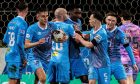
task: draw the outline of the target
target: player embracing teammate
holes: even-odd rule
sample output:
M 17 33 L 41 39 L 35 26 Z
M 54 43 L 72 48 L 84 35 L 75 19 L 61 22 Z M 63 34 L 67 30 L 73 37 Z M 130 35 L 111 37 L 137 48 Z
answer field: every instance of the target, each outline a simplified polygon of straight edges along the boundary
M 89 41 L 85 40 L 84 36 L 79 29 L 75 28 L 81 28 L 81 22 L 79 18 L 81 18 L 81 9 L 77 8 L 72 8 L 70 17 L 68 17 L 67 10 L 63 8 L 57 8 L 54 13 L 55 17 L 54 22 L 48 22 L 48 10 L 45 8 L 39 8 L 36 13 L 36 17 L 38 21 L 27 28 L 27 24 L 24 19 L 28 12 L 28 6 L 25 4 L 18 4 L 21 5 L 17 7 L 18 12 L 18 16 L 9 22 L 7 30 L 3 40 L 8 46 L 8 51 L 6 54 L 7 69 L 9 78 L 10 78 L 9 83 L 11 84 L 15 84 L 20 82 L 21 75 L 20 73 L 22 62 L 25 67 L 26 61 L 30 63 L 32 68 L 35 73 L 35 84 L 39 82 L 42 84 L 46 84 L 46 73 L 48 78 L 47 79 L 50 84 L 68 84 L 70 81 L 70 73 L 73 76 L 71 77 L 80 78 L 83 84 L 96 84 L 97 80 L 99 84 L 110 84 L 111 74 L 114 74 L 115 78 L 118 80 L 120 84 L 126 84 L 126 77 L 127 69 L 131 72 L 132 68 L 128 66 L 132 65 L 134 69 L 134 80 L 138 70 L 136 65 L 140 66 L 140 51 L 139 45 L 140 37 L 139 39 L 140 33 L 139 28 L 128 21 L 124 20 L 129 20 L 126 15 L 121 14 L 121 18 L 123 25 L 119 27 L 116 26 L 117 19 L 116 15 L 112 13 L 108 13 L 106 17 L 106 25 L 102 25 L 103 16 L 98 12 L 96 11 L 91 14 L 89 18 L 89 23 L 92 28 L 90 32 Z M 90 53 L 88 53 L 90 57 L 89 66 L 86 70 L 83 60 L 80 56 L 80 50 L 79 48 L 81 45 L 88 48 Z M 62 31 L 65 37 L 56 41 L 56 39 L 52 38 L 54 31 L 56 35 L 61 32 Z M 24 47 L 31 50 L 30 51 L 27 56 L 28 60 L 26 60 L 24 49 Z M 121 61 L 121 55 L 123 62 L 127 59 L 129 60 L 126 64 L 124 62 L 124 67 Z M 121 47 L 121 53 L 119 52 L 121 43 L 124 48 Z M 133 63 L 130 64 L 130 58 Z M 24 37 L 26 33 L 26 38 Z M 129 59 L 127 55 L 129 55 Z M 12 61 L 15 60 L 15 62 Z M 130 46 L 129 44 L 130 41 Z M 25 47 L 24 45 L 25 42 Z M 134 58 L 135 55 L 135 60 Z M 124 61 L 123 59 L 124 56 Z M 135 61 L 136 58 L 136 63 Z

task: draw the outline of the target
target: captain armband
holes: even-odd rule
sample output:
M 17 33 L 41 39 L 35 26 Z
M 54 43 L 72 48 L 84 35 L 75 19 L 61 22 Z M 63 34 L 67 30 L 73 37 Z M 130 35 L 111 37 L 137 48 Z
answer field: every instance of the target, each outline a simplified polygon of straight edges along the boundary
M 129 43 L 123 45 L 125 48 L 129 46 Z
M 94 46 L 97 46 L 97 41 L 94 39 L 91 41 Z

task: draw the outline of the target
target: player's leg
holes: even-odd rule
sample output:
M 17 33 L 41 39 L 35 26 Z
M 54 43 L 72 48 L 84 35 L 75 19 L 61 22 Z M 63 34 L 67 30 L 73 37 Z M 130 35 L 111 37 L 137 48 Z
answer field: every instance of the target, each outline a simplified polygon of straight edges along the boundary
M 60 62 L 62 63 L 57 63 L 57 67 L 56 74 L 57 75 L 56 80 L 62 84 L 62 83 L 65 84 L 69 84 L 70 80 L 70 63 L 68 62 Z
M 36 74 L 41 84 L 45 84 L 46 80 L 46 75 L 43 69 L 44 68 L 39 68 L 36 70 Z
M 96 80 L 94 79 L 90 80 L 89 79 L 89 84 L 96 84 Z
M 135 82 L 137 78 L 138 74 L 138 72 L 133 71 L 133 81 Z
M 140 71 L 140 61 L 138 61 L 136 62 L 139 69 L 139 72 L 137 72 L 133 70 L 133 78 L 134 84 L 137 79 L 138 74 Z
M 39 80 L 37 75 L 35 73 L 35 77 L 34 84 L 38 84 Z
M 98 84 L 110 84 L 111 72 L 110 66 L 102 68 L 98 68 L 98 76 L 99 74 L 98 78 L 99 76 L 98 80 Z
M 84 65 L 84 61 L 81 59 L 77 60 L 80 62 L 77 63 L 79 67 L 77 71 L 77 72 L 79 75 L 80 81 L 81 79 L 82 84 L 88 84 L 88 70 L 85 64 Z M 77 74 L 77 76 L 78 76 L 78 75 Z
M 125 79 L 120 79 L 122 80 L 118 80 L 119 84 L 127 84 L 127 80 Z
M 17 63 L 7 63 L 7 72 L 9 79 L 9 84 L 20 84 L 20 80 L 22 75 L 21 70 L 22 72 L 21 63 L 15 62 Z
M 90 67 L 89 68 L 89 72 L 88 76 L 89 84 L 96 84 L 96 82 L 98 79 L 98 73 L 97 69 L 92 66 Z
M 133 83 L 133 79 L 132 75 L 128 75 L 127 78 L 127 84 L 135 84 Z
M 18 79 L 17 82 L 17 84 L 20 84 L 20 79 Z
M 75 76 L 75 70 L 76 72 L 75 67 L 75 63 L 74 59 L 71 59 L 70 57 L 70 80 L 74 80 Z
M 88 75 L 82 75 L 84 76 L 80 76 L 80 81 L 81 79 L 82 84 L 88 84 Z
M 35 73 L 35 84 L 39 84 L 38 83 L 39 80 L 41 84 L 45 84 L 46 80 L 46 75 L 43 69 L 41 62 L 40 63 L 39 59 L 32 59 L 30 60 L 31 59 L 28 60 L 30 64 L 32 69 Z
M 17 79 L 10 78 L 9 80 L 9 84 L 17 84 Z
M 112 68 L 114 68 L 114 69 L 113 73 L 115 78 L 116 78 L 116 81 L 117 79 L 120 84 L 127 84 L 126 77 L 126 73 L 124 68 L 121 62 L 113 62 L 115 63 L 111 64 Z
M 132 67 L 128 64 L 125 64 L 124 66 L 127 77 L 126 82 L 127 80 L 127 84 L 133 84 L 133 71 Z
M 80 78 L 81 82 L 84 83 L 88 83 L 88 70 L 85 66 L 83 61 L 82 58 L 79 57 L 78 59 L 73 59 L 73 61 L 71 63 L 72 67 L 71 65 L 72 72 L 73 71 L 75 79 L 76 78 Z
M 50 61 L 48 65 L 47 80 L 50 84 L 58 84 L 60 83 L 56 82 L 56 63 L 55 63 L 51 61 Z

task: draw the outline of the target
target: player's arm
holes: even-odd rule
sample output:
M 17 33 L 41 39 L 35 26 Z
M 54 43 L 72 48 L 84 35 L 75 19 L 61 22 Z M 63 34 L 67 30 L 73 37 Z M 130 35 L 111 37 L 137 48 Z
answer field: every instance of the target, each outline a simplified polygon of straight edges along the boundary
M 25 37 L 25 34 L 26 30 L 24 29 L 27 29 L 23 26 L 21 25 L 17 28 L 19 28 L 18 31 L 17 39 L 17 43 L 19 50 L 21 58 L 21 60 L 23 64 L 24 67 L 26 64 L 26 57 L 24 49 L 24 45 L 25 39 L 24 41 Z
M 121 38 L 121 42 L 123 45 L 129 56 L 133 66 L 134 70 L 138 71 L 138 66 L 137 68 L 136 62 L 134 56 L 133 51 L 130 45 L 129 46 L 129 42 L 125 34 L 122 34 Z
M 70 35 L 72 38 L 74 42 L 77 46 L 83 46 L 78 40 L 74 38 L 75 34 L 76 33 L 77 33 L 82 36 L 83 39 L 82 33 L 78 28 L 78 26 L 76 25 L 69 25 L 69 29 L 68 27 L 69 30 L 68 30 L 70 34 Z
M 122 46 L 124 46 L 131 60 L 133 67 L 135 71 L 138 71 L 138 67 L 137 67 L 136 63 L 132 49 L 129 44 L 125 44 Z
M 90 36 L 89 34 L 83 34 L 80 30 L 79 26 L 75 24 L 74 27 L 75 32 L 82 36 L 83 39 L 87 41 L 89 40 Z M 80 46 L 84 46 L 82 44 L 75 40 L 78 44 Z
M 95 39 L 94 39 L 90 42 L 83 39 L 82 36 L 76 33 L 75 34 L 75 39 L 79 40 L 81 44 L 85 46 L 86 47 L 91 48 L 96 45 L 97 45 L 97 43 Z
M 82 36 L 85 40 L 89 41 L 90 39 L 90 31 L 84 31 L 83 33 L 82 31 Z
M 129 44 L 125 44 L 123 45 L 127 52 L 131 60 L 133 65 L 136 64 L 134 56 L 132 49 Z
M 31 48 L 37 46 L 37 45 L 45 43 L 45 38 L 43 38 L 36 42 L 32 42 L 32 39 L 34 35 L 34 31 L 32 29 L 34 28 L 30 27 L 27 29 L 27 30 L 25 42 L 25 48 Z
M 25 40 L 25 48 L 31 48 L 37 46 L 37 45 L 45 43 L 45 38 L 44 38 L 40 39 L 40 40 L 36 42 L 32 42 L 28 39 Z
M 9 40 L 8 42 L 9 39 L 6 38 L 8 38 L 8 34 L 9 30 L 7 27 L 6 33 L 4 35 L 3 42 L 7 44 L 8 44 Z
M 123 46 L 126 50 L 131 60 L 133 65 L 136 64 L 134 56 L 132 49 L 129 44 L 129 41 L 126 36 L 125 33 L 122 32 L 122 34 L 120 34 L 121 44 L 122 42 Z

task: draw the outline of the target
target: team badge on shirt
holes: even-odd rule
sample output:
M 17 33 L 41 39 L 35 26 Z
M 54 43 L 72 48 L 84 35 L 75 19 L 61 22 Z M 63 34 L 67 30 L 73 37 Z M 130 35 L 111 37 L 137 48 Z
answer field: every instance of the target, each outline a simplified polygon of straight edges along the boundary
M 130 43 L 129 42 L 129 41 L 127 37 L 125 37 L 124 40 L 124 44 Z
M 28 34 L 26 34 L 26 38 L 29 38 L 31 36 Z
M 99 35 L 97 35 L 93 38 L 98 42 L 100 41 L 102 37 Z

